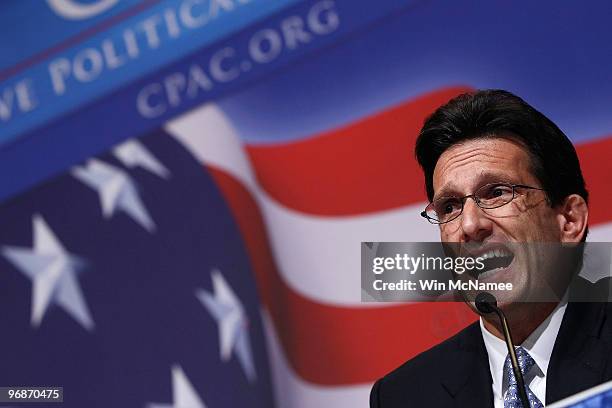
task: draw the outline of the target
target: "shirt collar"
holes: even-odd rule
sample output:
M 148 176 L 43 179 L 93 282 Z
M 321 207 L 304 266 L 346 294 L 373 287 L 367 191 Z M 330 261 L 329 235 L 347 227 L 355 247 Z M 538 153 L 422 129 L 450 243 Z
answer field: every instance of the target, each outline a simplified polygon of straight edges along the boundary
M 544 376 L 546 376 L 549 363 L 554 345 L 567 305 L 567 299 L 565 296 L 549 316 L 535 329 L 521 345 L 532 357 Z M 501 395 L 503 376 L 503 368 L 506 357 L 508 353 L 505 341 L 500 339 L 489 332 L 484 326 L 482 317 L 480 320 L 480 326 L 488 356 L 494 391 L 495 394 Z

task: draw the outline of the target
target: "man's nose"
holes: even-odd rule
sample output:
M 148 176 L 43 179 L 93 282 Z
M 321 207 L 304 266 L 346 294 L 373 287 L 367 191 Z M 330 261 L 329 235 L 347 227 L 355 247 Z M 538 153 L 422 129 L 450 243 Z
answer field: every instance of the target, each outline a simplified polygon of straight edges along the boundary
M 480 208 L 479 208 L 474 199 L 471 197 L 466 199 L 460 219 L 460 225 L 462 232 L 464 242 L 475 241 L 482 241 L 492 233 L 492 222 L 485 212 Z

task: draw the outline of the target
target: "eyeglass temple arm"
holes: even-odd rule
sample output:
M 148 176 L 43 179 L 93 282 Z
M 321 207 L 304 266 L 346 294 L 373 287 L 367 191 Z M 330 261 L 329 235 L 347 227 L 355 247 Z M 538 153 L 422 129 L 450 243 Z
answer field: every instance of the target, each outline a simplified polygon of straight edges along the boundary
M 519 184 L 514 184 L 513 187 L 517 187 L 521 188 L 532 189 L 538 190 L 545 191 L 545 189 L 531 186 Z

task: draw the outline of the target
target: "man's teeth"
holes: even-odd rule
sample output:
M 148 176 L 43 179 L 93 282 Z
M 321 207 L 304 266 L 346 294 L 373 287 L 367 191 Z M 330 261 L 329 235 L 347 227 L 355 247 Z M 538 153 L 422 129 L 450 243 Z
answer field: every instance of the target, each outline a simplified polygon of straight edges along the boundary
M 498 248 L 496 249 L 492 249 L 478 256 L 484 263 L 484 268 L 475 272 L 474 277 L 480 279 L 484 279 L 506 268 L 512 263 L 514 256 L 511 252 L 503 248 Z
M 484 279 L 492 275 L 493 275 L 499 271 L 500 271 L 506 268 L 499 267 L 494 269 L 493 269 L 483 272 L 478 275 L 478 279 Z
M 508 251 L 504 249 L 494 249 L 496 250 L 491 250 L 479 256 L 480 258 L 487 259 L 495 257 L 508 257 L 513 255 Z

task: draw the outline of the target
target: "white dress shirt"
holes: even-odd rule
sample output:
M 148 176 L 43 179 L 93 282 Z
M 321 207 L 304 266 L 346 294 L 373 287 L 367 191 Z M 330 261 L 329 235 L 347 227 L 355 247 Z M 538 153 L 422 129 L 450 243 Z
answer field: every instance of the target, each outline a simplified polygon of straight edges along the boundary
M 545 405 L 546 385 L 546 377 L 551 355 L 568 302 L 564 299 L 553 311 L 528 337 L 521 345 L 531 356 L 535 362 L 534 366 L 524 376 L 525 382 L 541 402 Z M 508 377 L 503 368 L 505 360 L 508 354 L 505 341 L 492 334 L 485 328 L 481 317 L 480 325 L 489 361 L 489 365 L 491 373 L 494 402 L 494 408 L 504 408 L 504 397 L 508 388 Z

